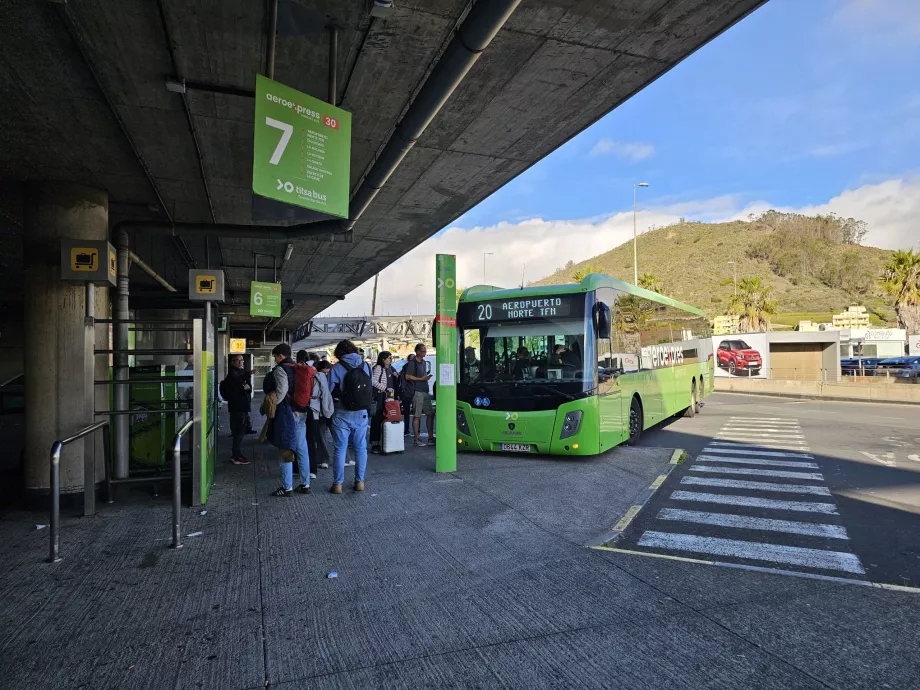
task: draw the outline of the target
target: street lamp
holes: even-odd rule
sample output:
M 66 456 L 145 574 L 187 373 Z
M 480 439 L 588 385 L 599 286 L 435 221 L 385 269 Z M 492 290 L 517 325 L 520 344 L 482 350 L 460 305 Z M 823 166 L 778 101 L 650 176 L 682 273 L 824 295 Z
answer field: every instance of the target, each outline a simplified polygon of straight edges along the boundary
M 637 187 L 649 187 L 649 183 L 645 182 L 641 182 L 639 183 L 634 183 L 634 284 L 638 286 L 637 246 Z
M 422 287 L 422 284 L 417 284 L 416 287 L 416 308 L 415 315 L 418 316 L 419 314 L 419 288 Z
M 736 266 L 736 261 L 727 261 L 728 264 L 732 265 L 733 269 L 733 293 L 736 298 L 737 295 L 737 289 Z
M 483 284 L 487 284 L 486 281 L 486 256 L 493 255 L 495 254 L 491 252 L 487 252 L 489 253 L 484 252 L 483 255 Z

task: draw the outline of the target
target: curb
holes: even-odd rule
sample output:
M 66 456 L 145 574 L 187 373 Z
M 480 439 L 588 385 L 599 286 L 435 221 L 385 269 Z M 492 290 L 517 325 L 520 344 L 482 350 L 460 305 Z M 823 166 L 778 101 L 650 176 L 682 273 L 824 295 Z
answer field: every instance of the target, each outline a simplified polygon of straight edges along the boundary
M 664 472 L 658 475 L 649 486 L 641 491 L 631 505 L 617 521 L 612 529 L 590 540 L 583 545 L 586 547 L 610 547 L 630 525 L 633 520 L 639 513 L 676 467 L 683 462 L 687 455 L 683 449 L 675 449 L 672 454 L 668 465 Z
M 920 401 L 910 400 L 878 399 L 843 396 L 834 396 L 799 393 L 764 392 L 760 391 L 743 391 L 720 389 L 715 389 L 713 393 L 719 393 L 773 397 L 827 401 L 853 402 L 878 404 L 909 405 L 920 406 Z

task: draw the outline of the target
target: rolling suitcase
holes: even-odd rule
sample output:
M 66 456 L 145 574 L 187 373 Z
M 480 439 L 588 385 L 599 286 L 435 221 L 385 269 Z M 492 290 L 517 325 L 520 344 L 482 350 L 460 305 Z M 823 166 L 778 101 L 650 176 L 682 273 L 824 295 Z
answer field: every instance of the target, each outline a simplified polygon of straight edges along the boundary
M 382 424 L 382 454 L 385 455 L 404 452 L 405 448 L 404 426 L 402 421 L 394 422 L 383 421 Z

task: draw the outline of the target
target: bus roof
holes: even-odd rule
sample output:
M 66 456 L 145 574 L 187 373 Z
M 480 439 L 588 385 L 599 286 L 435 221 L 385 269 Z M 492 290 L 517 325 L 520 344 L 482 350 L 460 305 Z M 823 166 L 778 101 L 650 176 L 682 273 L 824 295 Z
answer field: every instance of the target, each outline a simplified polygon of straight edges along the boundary
M 494 286 L 480 285 L 467 288 L 461 295 L 459 301 L 464 303 L 490 300 L 565 294 L 584 293 L 602 288 L 611 288 L 683 310 L 704 317 L 706 316 L 701 310 L 673 299 L 602 274 L 592 273 L 584 277 L 580 283 L 534 286 L 522 288 L 506 289 Z

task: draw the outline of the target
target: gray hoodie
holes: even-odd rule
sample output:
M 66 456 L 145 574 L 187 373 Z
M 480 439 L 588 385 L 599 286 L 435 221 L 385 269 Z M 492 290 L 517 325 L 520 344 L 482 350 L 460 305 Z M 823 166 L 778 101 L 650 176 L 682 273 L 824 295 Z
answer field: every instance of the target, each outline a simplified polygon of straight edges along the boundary
M 313 410 L 315 418 L 330 418 L 334 410 L 334 405 L 329 386 L 328 380 L 325 372 L 317 372 L 314 381 L 314 386 L 310 404 L 311 411 Z

